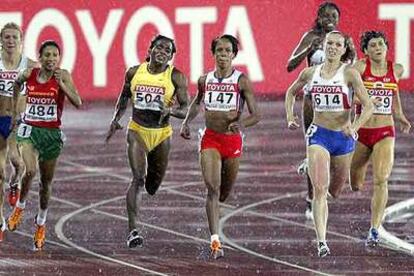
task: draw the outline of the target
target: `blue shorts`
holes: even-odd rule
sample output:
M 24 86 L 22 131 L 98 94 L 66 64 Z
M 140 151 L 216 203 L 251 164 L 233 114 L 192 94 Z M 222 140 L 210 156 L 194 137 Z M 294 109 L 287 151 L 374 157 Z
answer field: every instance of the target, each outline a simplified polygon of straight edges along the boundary
M 10 134 L 12 130 L 11 127 L 12 123 L 12 119 L 11 116 L 0 116 L 0 135 L 3 136 L 4 139 L 7 139 Z
M 341 131 L 335 131 L 331 130 L 312 124 L 308 129 L 306 134 L 307 146 L 315 145 L 319 145 L 324 148 L 329 152 L 331 156 L 338 156 L 347 154 L 354 151 L 357 137 L 351 137 L 347 136 Z

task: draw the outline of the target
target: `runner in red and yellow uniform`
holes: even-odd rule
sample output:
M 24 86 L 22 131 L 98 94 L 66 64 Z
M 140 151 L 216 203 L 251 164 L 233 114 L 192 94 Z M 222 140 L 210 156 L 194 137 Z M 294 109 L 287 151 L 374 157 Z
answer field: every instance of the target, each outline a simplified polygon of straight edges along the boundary
M 398 82 L 403 72 L 403 66 L 387 60 L 388 41 L 384 33 L 376 31 L 367 31 L 361 37 L 361 49 L 367 57 L 355 63 L 356 69 L 360 72 L 366 88 L 370 97 L 374 99 L 378 103 L 376 107 L 373 115 L 358 131 L 359 137 L 355 152 L 353 156 L 351 170 L 351 186 L 352 190 L 357 191 L 363 187 L 367 168 L 370 159 L 372 160 L 373 172 L 373 194 L 371 202 L 371 227 L 366 241 L 366 245 L 371 246 L 376 246 L 379 241 L 378 229 L 381 225 L 388 198 L 388 180 L 392 170 L 394 159 L 394 153 L 395 135 L 393 114 L 401 125 L 401 131 L 407 134 L 412 126 L 405 116 L 402 109 L 399 93 Z M 356 110 L 357 118 L 361 112 L 360 105 Z

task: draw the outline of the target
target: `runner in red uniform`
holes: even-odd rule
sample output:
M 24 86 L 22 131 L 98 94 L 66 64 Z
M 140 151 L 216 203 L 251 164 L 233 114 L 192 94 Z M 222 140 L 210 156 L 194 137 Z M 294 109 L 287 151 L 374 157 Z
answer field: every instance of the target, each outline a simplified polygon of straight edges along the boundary
M 8 220 L 8 229 L 13 232 L 21 222 L 25 208 L 27 196 L 38 166 L 40 171 L 39 204 L 39 211 L 35 218 L 36 230 L 34 237 L 34 250 L 41 250 L 45 242 L 46 229 L 45 225 L 48 208 L 48 204 L 51 193 L 51 187 L 57 161 L 63 146 L 63 134 L 60 128 L 65 96 L 76 107 L 81 107 L 81 99 L 73 83 L 70 73 L 66 70 L 57 68 L 60 58 L 60 48 L 55 41 L 48 40 L 42 43 L 39 50 L 39 58 L 42 68 L 27 69 L 21 72 L 15 82 L 14 95 L 16 99 L 23 83 L 26 82 L 27 90 L 27 101 L 23 121 L 20 125 L 17 132 L 17 140 L 26 169 L 23 177 L 20 197 Z
M 378 229 L 381 225 L 388 198 L 388 180 L 392 170 L 394 159 L 394 153 L 395 135 L 393 115 L 400 124 L 402 132 L 408 133 L 411 127 L 410 123 L 405 116 L 402 109 L 399 93 L 398 82 L 403 72 L 403 66 L 387 60 L 388 41 L 384 33 L 375 31 L 367 31 L 361 37 L 361 49 L 366 56 L 366 58 L 359 60 L 355 65 L 356 69 L 360 72 L 369 96 L 379 102 L 375 109 L 374 114 L 358 131 L 359 137 L 355 152 L 353 156 L 351 170 L 351 186 L 352 190 L 357 191 L 363 187 L 367 168 L 370 159 L 372 160 L 373 172 L 373 194 L 371 202 L 371 227 L 366 241 L 366 245 L 371 246 L 376 246 L 379 241 Z M 356 109 L 357 119 L 362 111 L 360 106 Z
M 228 196 L 235 181 L 239 167 L 239 160 L 242 150 L 242 144 L 241 129 L 255 125 L 261 118 L 256 103 L 251 83 L 245 75 L 232 66 L 232 60 L 236 57 L 238 50 L 238 40 L 230 35 L 224 35 L 213 40 L 211 46 L 211 50 L 215 60 L 216 69 L 201 77 L 198 82 L 198 92 L 191 104 L 185 120 L 182 125 L 181 134 L 185 139 L 190 139 L 190 128 L 188 124 L 197 116 L 202 102 L 204 103 L 206 128 L 201 138 L 200 155 L 200 160 L 203 177 L 208 190 L 206 208 L 211 238 L 211 252 L 213 258 L 223 257 L 224 253 L 218 236 L 219 216 L 219 201 L 224 202 Z M 241 119 L 244 102 L 246 102 L 250 115 Z

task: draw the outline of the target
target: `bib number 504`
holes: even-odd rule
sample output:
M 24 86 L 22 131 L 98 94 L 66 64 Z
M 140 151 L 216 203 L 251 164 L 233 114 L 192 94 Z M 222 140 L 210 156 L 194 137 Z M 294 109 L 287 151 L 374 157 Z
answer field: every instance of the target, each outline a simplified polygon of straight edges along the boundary
M 136 100 L 136 102 L 143 102 L 148 103 L 156 101 L 161 101 L 161 96 L 159 95 L 154 95 L 147 93 L 146 94 L 142 93 L 137 93 Z

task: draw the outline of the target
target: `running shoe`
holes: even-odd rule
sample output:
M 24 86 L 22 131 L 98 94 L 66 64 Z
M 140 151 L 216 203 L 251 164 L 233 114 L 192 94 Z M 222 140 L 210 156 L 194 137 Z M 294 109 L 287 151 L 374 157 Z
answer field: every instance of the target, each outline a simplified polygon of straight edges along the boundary
M 2 223 L 2 225 L 0 225 L 0 242 L 3 241 L 4 237 L 4 233 L 5 233 L 7 227 L 5 223 Z
M 8 197 L 8 201 L 10 205 L 10 206 L 14 207 L 16 203 L 19 198 L 20 194 L 20 189 L 18 187 L 18 183 L 15 183 L 10 185 Z
M 306 219 L 311 220 L 313 220 L 312 205 L 312 201 L 307 199 L 306 200 L 306 204 L 305 215 Z
M 221 244 L 219 240 L 213 240 L 210 245 L 211 255 L 212 258 L 217 259 L 223 257 L 224 257 L 224 251 Z
M 368 236 L 366 240 L 366 246 L 372 247 L 376 247 L 378 245 L 379 241 L 379 234 L 377 229 L 375 228 L 370 228 Z
M 134 248 L 138 246 L 141 247 L 143 246 L 143 237 L 140 235 L 139 234 L 138 230 L 134 229 L 130 232 L 130 233 L 127 238 L 127 246 L 130 248 Z
M 306 176 L 308 173 L 308 160 L 306 157 L 298 166 L 297 168 L 297 172 L 299 175 Z
M 46 225 L 38 225 L 35 221 L 36 229 L 33 239 L 34 241 L 34 250 L 37 251 L 42 250 L 45 243 L 46 231 Z M 36 222 L 36 219 L 35 220 Z
M 330 254 L 330 250 L 326 243 L 327 242 L 319 242 L 318 245 L 318 256 L 322 258 Z
M 18 225 L 20 224 L 23 217 L 24 209 L 20 208 L 16 206 L 9 217 L 7 222 L 9 231 L 13 231 L 17 229 Z

